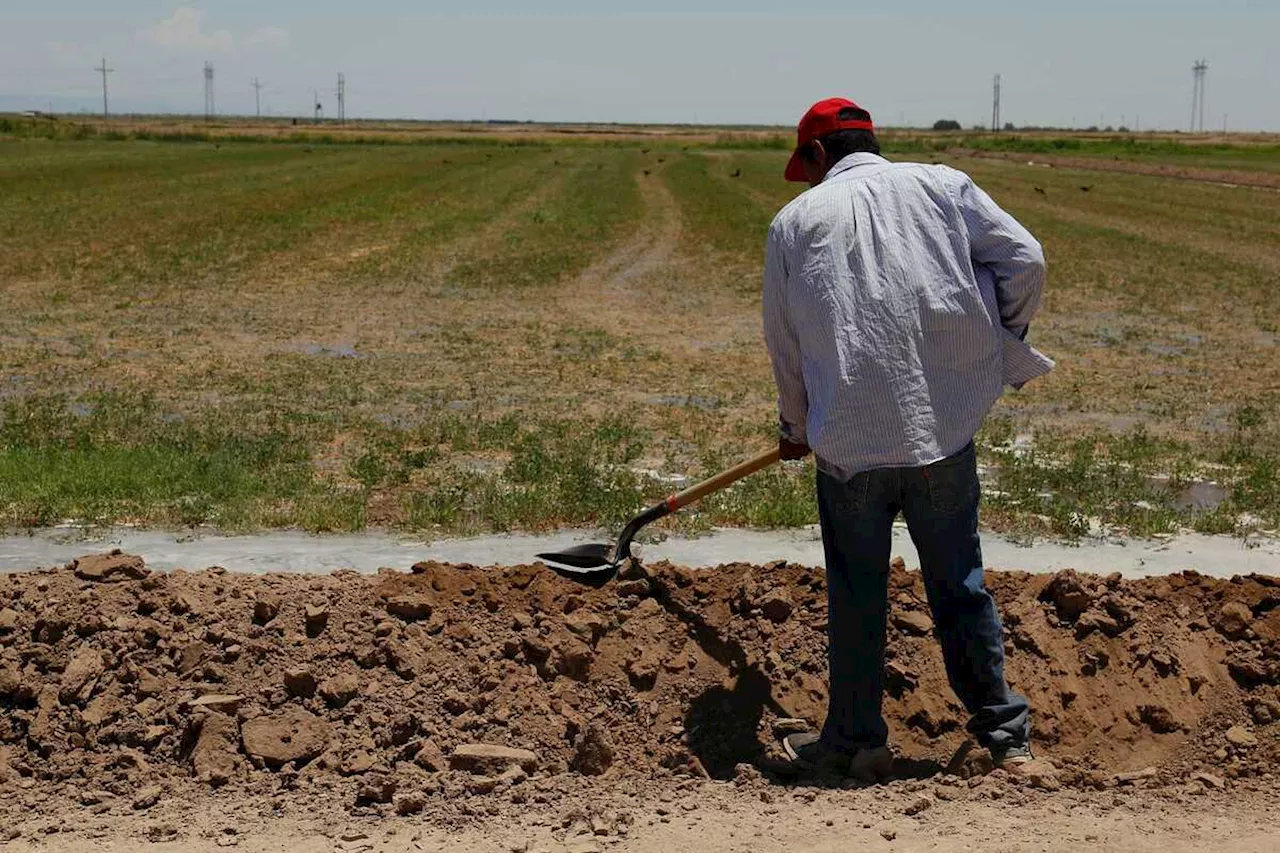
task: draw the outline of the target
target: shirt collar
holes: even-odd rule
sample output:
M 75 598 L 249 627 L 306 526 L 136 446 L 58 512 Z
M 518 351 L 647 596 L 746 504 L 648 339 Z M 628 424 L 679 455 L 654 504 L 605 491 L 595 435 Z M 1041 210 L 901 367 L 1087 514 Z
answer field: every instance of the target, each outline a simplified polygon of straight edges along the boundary
M 867 152 L 855 152 L 844 157 L 832 167 L 824 178 L 824 182 L 846 172 L 862 167 L 877 165 L 887 165 L 889 161 L 878 155 Z

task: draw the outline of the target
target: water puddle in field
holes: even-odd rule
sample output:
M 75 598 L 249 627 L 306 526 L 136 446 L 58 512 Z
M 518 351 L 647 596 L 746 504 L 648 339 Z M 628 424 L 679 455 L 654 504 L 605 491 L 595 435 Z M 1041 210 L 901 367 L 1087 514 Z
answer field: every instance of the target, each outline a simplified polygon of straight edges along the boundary
M 368 358 L 367 354 L 358 352 L 354 345 L 343 343 L 334 344 L 306 343 L 301 346 L 302 353 L 306 355 L 336 358 Z
M 1198 512 L 1212 512 L 1224 503 L 1231 495 L 1230 489 L 1211 481 L 1196 481 L 1182 486 L 1172 496 L 1171 503 L 1177 509 Z M 1170 479 L 1166 476 L 1148 477 L 1149 484 L 1159 490 L 1169 492 Z
M 77 530 L 55 529 L 24 536 L 0 537 L 0 573 L 59 565 L 83 554 L 115 548 L 142 555 L 153 568 L 194 570 L 216 565 L 235 571 L 255 573 L 278 572 L 323 573 L 344 569 L 373 574 L 380 566 L 406 570 L 421 559 L 487 565 L 528 564 L 537 554 L 591 541 L 607 541 L 607 533 L 571 529 L 550 534 L 510 534 L 428 541 L 384 533 L 316 536 L 292 531 L 240 536 L 123 530 L 83 535 Z M 982 538 L 985 561 L 990 568 L 1045 572 L 1068 568 L 1103 574 L 1118 572 L 1127 577 L 1169 574 L 1189 569 L 1222 578 L 1253 573 L 1280 575 L 1280 540 L 1187 534 L 1156 540 L 1087 540 L 1076 546 L 1046 542 L 1027 547 L 988 533 Z M 823 564 L 822 542 L 815 527 L 782 531 L 717 530 L 698 538 L 673 538 L 636 547 L 637 554 L 650 561 L 665 559 L 696 568 L 734 562 L 763 563 L 779 559 L 817 567 Z M 894 526 L 892 553 L 902 555 L 909 567 L 918 568 L 918 557 L 904 526 Z

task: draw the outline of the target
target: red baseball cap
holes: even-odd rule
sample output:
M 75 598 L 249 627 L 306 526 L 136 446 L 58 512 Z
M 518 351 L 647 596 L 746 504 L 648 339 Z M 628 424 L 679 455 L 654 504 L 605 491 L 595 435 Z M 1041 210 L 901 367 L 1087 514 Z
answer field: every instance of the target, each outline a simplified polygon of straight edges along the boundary
M 874 126 L 868 113 L 852 101 L 842 98 L 828 98 L 814 104 L 802 117 L 797 129 L 798 143 L 785 169 L 785 177 L 787 181 L 803 182 L 807 181 L 801 159 L 801 150 L 813 140 L 840 130 L 855 129 L 874 131 Z M 854 112 L 860 117 L 854 119 Z

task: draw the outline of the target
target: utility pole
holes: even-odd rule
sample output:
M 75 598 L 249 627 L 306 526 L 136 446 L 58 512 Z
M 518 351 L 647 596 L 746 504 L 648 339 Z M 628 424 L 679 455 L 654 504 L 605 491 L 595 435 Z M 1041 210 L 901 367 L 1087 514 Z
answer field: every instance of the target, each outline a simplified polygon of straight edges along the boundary
M 255 102 L 256 116 L 260 118 L 261 117 L 260 96 L 260 92 L 263 86 L 259 81 L 256 76 L 250 85 L 255 89 Z
M 102 74 L 103 98 L 103 113 L 104 119 L 108 114 L 107 74 L 112 73 L 114 69 L 109 68 L 104 57 L 100 66 L 94 69 Z
M 204 65 L 204 79 L 205 115 L 206 121 L 211 121 L 215 113 L 214 90 L 214 68 L 211 62 L 206 61 Z
M 992 131 L 997 133 L 1000 129 L 1001 91 L 1001 74 L 996 74 L 994 78 L 993 97 Z
M 317 90 L 313 90 L 314 110 L 314 116 L 317 123 L 321 120 L 322 111 L 322 107 Z
M 1206 98 L 1205 93 L 1205 81 L 1207 74 L 1208 65 L 1206 61 L 1201 60 L 1200 85 L 1200 102 L 1199 106 L 1200 110 L 1199 123 L 1200 130 L 1203 134 L 1205 130 L 1205 125 L 1204 118 Z
M 1204 85 L 1205 77 L 1208 67 L 1207 61 L 1199 60 L 1193 64 L 1193 97 L 1191 127 L 1191 132 L 1195 132 L 1197 128 L 1198 119 L 1200 132 L 1204 130 Z
M 337 118 L 340 124 L 345 122 L 345 75 L 342 73 L 338 73 L 336 94 L 337 102 Z

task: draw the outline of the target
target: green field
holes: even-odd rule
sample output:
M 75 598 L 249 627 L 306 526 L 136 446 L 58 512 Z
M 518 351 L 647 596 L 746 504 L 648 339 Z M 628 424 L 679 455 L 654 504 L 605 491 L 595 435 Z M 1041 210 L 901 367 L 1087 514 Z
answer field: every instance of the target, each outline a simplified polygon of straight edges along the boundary
M 763 235 L 773 213 L 797 191 L 779 175 L 787 152 L 722 135 L 702 142 L 512 140 L 476 134 L 473 142 L 445 139 L 397 145 L 308 141 L 0 138 L 0 275 L 7 309 L 0 316 L 0 520 L 11 529 L 63 523 L 304 527 L 313 531 L 388 527 L 435 533 L 615 522 L 672 488 L 676 475 L 697 477 L 768 445 L 774 433 L 773 387 L 758 320 Z M 1032 339 L 1060 362 L 1052 376 L 1004 399 L 981 438 L 989 525 L 1009 531 L 1079 535 L 1095 520 L 1141 535 L 1187 526 L 1222 532 L 1280 527 L 1280 193 L 1213 183 L 963 158 L 942 151 L 919 155 L 965 169 L 1044 241 L 1051 264 L 1050 285 Z M 808 466 L 760 474 L 674 522 L 691 529 L 717 524 L 788 526 L 815 521 Z M 1213 147 L 1165 158 L 1209 169 L 1280 170 L 1276 147 Z M 1203 478 L 1223 486 L 1209 506 L 1195 506 L 1187 486 Z

